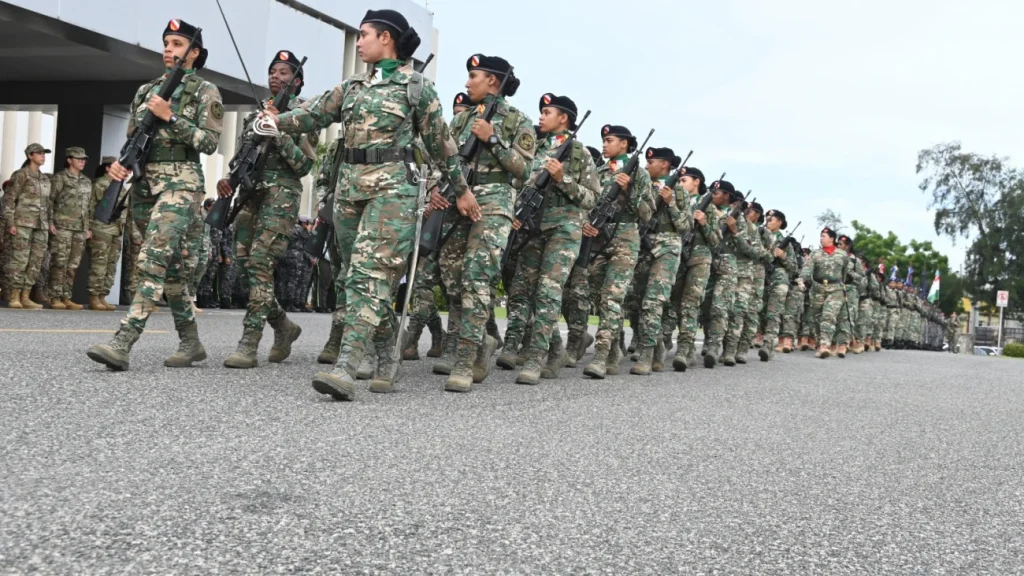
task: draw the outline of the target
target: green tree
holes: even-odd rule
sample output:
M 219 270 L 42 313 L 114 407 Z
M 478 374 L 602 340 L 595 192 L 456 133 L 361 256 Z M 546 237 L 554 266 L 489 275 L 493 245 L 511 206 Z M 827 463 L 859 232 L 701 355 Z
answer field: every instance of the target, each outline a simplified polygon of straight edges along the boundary
M 830 209 L 827 209 L 817 216 L 818 225 L 823 228 L 826 226 L 834 230 L 839 231 L 843 228 L 843 220 L 841 214 L 837 213 Z
M 980 301 L 993 305 L 997 290 L 1010 290 L 1010 312 L 1024 310 L 1024 223 L 1021 216 L 1024 212 L 1024 173 L 1008 165 L 1006 158 L 996 156 L 986 157 L 963 151 L 959 142 L 942 143 L 918 153 L 917 173 L 924 177 L 919 186 L 922 192 L 930 195 L 929 207 L 935 210 L 935 230 L 954 240 L 965 239 L 970 243 L 966 255 L 963 280 L 964 288 Z

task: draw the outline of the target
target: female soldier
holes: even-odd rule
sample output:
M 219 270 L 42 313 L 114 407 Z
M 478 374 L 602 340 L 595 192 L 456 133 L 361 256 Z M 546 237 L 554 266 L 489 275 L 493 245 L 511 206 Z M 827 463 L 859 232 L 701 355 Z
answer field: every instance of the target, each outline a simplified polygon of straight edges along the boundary
M 88 159 L 84 149 L 70 146 L 66 151 L 66 168 L 52 178 L 52 189 L 51 196 L 53 220 L 51 227 L 51 264 L 48 289 L 52 309 L 83 310 L 82 306 L 72 301 L 71 297 L 74 281 L 87 240 L 92 238 L 91 226 L 92 214 L 90 210 L 92 181 L 82 172 Z
M 51 177 L 39 170 L 45 163 L 49 150 L 36 142 L 28 146 L 25 151 L 27 158 L 25 165 L 11 176 L 11 184 L 7 190 L 4 201 L 4 220 L 8 228 L 4 231 L 11 236 L 5 272 L 10 290 L 9 307 L 15 309 L 39 309 L 43 307 L 30 299 L 30 293 L 39 273 L 47 246 L 49 232 L 53 230 L 52 206 L 50 198 L 51 190 Z
M 90 226 L 92 237 L 89 242 L 90 251 L 89 290 L 90 297 L 89 308 L 96 311 L 112 311 L 116 308 L 106 302 L 105 298 L 112 288 L 123 241 L 122 236 L 128 210 L 124 210 L 116 221 L 106 224 L 93 219 Z M 94 175 L 90 211 L 90 217 L 95 211 L 96 207 L 102 200 L 106 189 L 112 181 L 108 173 L 110 167 L 117 159 L 111 156 L 104 156 Z
M 208 53 L 194 27 L 180 19 L 170 20 L 163 34 L 163 65 L 169 70 L 182 58 L 185 77 L 168 102 L 157 95 L 167 74 L 139 88 L 132 104 L 128 133 L 133 134 L 147 113 L 151 112 L 157 119 L 152 145 L 144 167 L 144 177 L 132 186 L 133 203 L 132 214 L 136 227 L 146 230 L 137 263 L 138 285 L 127 315 L 113 339 L 107 345 L 95 345 L 88 350 L 89 357 L 113 370 L 127 370 L 132 345 L 138 340 L 158 300 L 166 293 L 180 341 L 178 351 L 164 361 L 166 367 L 186 367 L 207 357 L 200 341 L 183 268 L 181 250 L 186 233 L 193 221 L 201 216 L 200 210 L 205 188 L 200 154 L 212 154 L 216 151 L 222 127 L 224 111 L 220 94 L 217 87 L 195 74 L 205 65 Z M 108 172 L 112 179 L 123 181 L 129 176 L 129 169 L 115 161 Z
M 843 285 L 850 261 L 845 251 L 835 249 L 836 232 L 827 227 L 822 230 L 820 237 L 821 249 L 813 252 L 805 263 L 798 281 L 801 288 L 812 281 L 811 296 L 811 318 L 820 317 L 817 342 L 818 346 L 816 357 L 824 359 L 830 356 L 830 347 L 832 338 L 836 331 L 837 318 L 846 302 L 846 292 Z

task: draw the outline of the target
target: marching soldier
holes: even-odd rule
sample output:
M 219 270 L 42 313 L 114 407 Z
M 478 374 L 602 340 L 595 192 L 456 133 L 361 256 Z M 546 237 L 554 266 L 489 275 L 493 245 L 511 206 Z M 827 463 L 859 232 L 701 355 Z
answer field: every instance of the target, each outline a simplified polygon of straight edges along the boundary
M 751 341 L 759 323 L 760 304 L 756 300 L 756 286 L 759 282 L 763 288 L 763 261 L 767 253 L 762 243 L 757 223 L 763 219 L 763 209 L 758 203 L 750 203 L 738 224 L 742 229 L 742 233 L 736 237 L 736 261 L 737 279 L 733 304 L 729 314 L 729 329 L 724 338 L 724 349 L 721 361 L 728 367 L 737 363 L 745 364 Z M 756 272 L 756 268 L 761 270 L 760 279 Z
M 583 235 L 594 238 L 605 236 L 607 241 L 589 263 L 588 275 L 591 300 L 599 317 L 595 355 L 591 363 L 584 368 L 584 374 L 594 379 L 603 379 L 607 374 L 614 375 L 618 374 L 623 352 L 618 343 L 623 326 L 622 305 L 633 276 L 640 247 L 638 222 L 647 222 L 652 217 L 651 178 L 647 171 L 638 169 L 631 175 L 622 171 L 639 143 L 627 127 L 615 125 L 604 125 L 601 130 L 604 157 L 609 161 L 597 170 L 603 191 L 607 191 L 614 181 L 625 192 L 616 199 L 616 217 L 606 231 L 596 229 L 588 222 L 584 223 Z
M 89 287 L 90 298 L 89 309 L 96 311 L 112 311 L 116 308 L 105 300 L 112 287 L 123 242 L 123 232 L 128 213 L 126 209 L 120 215 L 118 219 L 107 224 L 94 220 L 90 222 L 91 237 L 89 241 L 90 254 Z M 117 159 L 112 156 L 104 156 L 95 174 L 96 179 L 92 186 L 92 194 L 89 212 L 90 218 L 95 211 L 96 205 L 102 201 L 105 192 L 112 180 L 108 173 L 110 167 Z
M 737 255 L 746 239 L 747 228 L 733 216 L 734 210 L 742 215 L 745 202 L 743 197 L 729 181 L 719 181 L 719 187 L 730 193 L 728 212 L 723 219 L 722 238 L 718 252 L 714 254 L 711 271 L 711 276 L 703 304 L 704 322 L 704 338 L 703 350 L 705 367 L 711 369 L 719 362 L 731 367 L 735 363 L 734 356 L 727 355 L 723 345 L 724 339 L 729 330 L 730 318 L 738 292 L 737 288 L 739 269 Z
M 419 136 L 429 155 L 439 163 L 455 188 L 459 213 L 473 221 L 480 220 L 480 207 L 462 175 L 455 144 L 445 124 L 433 84 L 418 73 L 407 62 L 421 41 L 402 14 L 392 10 L 369 10 L 361 23 L 358 47 L 362 60 L 371 66 L 367 72 L 354 75 L 328 93 L 280 116 L 264 112 L 286 133 L 306 133 L 320 130 L 336 122 L 343 123 L 344 144 L 339 144 L 340 184 L 335 193 L 335 228 L 341 259 L 349 264 L 345 285 L 346 299 L 342 345 L 333 371 L 318 373 L 313 380 L 313 389 L 342 401 L 355 399 L 355 374 L 378 327 L 393 317 L 391 286 L 405 272 L 415 237 L 419 186 L 415 183 L 413 146 Z M 370 390 L 389 391 L 394 383 L 385 381 Z M 355 237 L 353 242 L 341 239 Z
M 10 309 L 39 309 L 43 306 L 30 300 L 30 292 L 36 281 L 48 242 L 49 232 L 55 231 L 51 195 L 51 177 L 39 170 L 45 163 L 46 157 L 51 151 L 36 142 L 28 146 L 25 151 L 27 158 L 26 165 L 11 176 L 11 184 L 4 197 L 4 221 L 8 227 L 5 232 L 10 236 L 8 261 L 5 270 L 10 293 L 8 300 Z
M 140 336 L 158 300 L 166 294 L 180 341 L 178 351 L 164 361 L 166 367 L 186 367 L 206 358 L 206 351 L 200 341 L 181 256 L 182 245 L 190 225 L 199 217 L 205 187 L 200 154 L 212 154 L 216 151 L 223 123 L 224 111 L 220 93 L 214 85 L 195 74 L 204 67 L 208 54 L 195 27 L 181 20 L 176 19 L 169 22 L 163 33 L 163 65 L 169 69 L 181 58 L 186 77 L 169 102 L 157 96 L 166 75 L 140 87 L 132 104 L 128 133 L 134 133 L 145 114 L 151 112 L 157 119 L 157 127 L 146 163 L 144 177 L 131 187 L 134 203 L 132 213 L 136 228 L 146 231 L 137 263 L 138 286 L 126 317 L 109 344 L 92 346 L 88 352 L 89 357 L 113 370 L 128 370 L 130 350 Z M 113 179 L 122 181 L 129 176 L 129 169 L 115 161 L 108 172 Z M 195 39 L 189 51 L 190 38 Z
M 813 252 L 801 271 L 799 283 L 804 287 L 813 281 L 811 292 L 812 306 L 812 317 L 820 317 L 817 342 L 818 346 L 816 357 L 824 359 L 831 355 L 830 346 L 836 331 L 836 324 L 846 302 L 846 292 L 844 286 L 844 280 L 849 272 L 850 260 L 846 252 L 836 249 L 836 232 L 827 227 L 822 230 L 820 237 L 821 249 Z
M 946 326 L 946 336 L 948 344 L 948 351 L 951 353 L 957 353 L 958 342 L 957 341 L 960 328 L 960 324 L 957 312 L 954 311 L 948 319 Z
M 761 360 L 767 362 L 773 359 L 776 349 L 779 332 L 783 323 L 784 310 L 790 291 L 790 278 L 798 273 L 796 255 L 791 243 L 782 249 L 783 236 L 780 231 L 786 229 L 788 225 L 784 212 L 772 209 L 766 213 L 765 231 L 770 239 L 769 247 L 771 272 L 768 276 L 768 296 L 765 306 L 765 326 L 762 346 L 758 353 Z

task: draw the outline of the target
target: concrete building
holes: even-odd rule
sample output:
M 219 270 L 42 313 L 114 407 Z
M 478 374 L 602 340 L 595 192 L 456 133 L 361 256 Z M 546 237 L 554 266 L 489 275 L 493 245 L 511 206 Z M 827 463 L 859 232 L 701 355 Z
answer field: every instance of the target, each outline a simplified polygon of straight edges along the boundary
M 39 141 L 53 149 L 52 167 L 63 167 L 65 147 L 83 146 L 91 156 L 85 172 L 91 175 L 102 155 L 117 155 L 125 142 L 129 104 L 139 86 L 163 73 L 161 33 L 170 19 L 179 18 L 203 28 L 204 43 L 210 53 L 203 76 L 218 85 L 225 103 L 225 127 L 217 153 L 203 158 L 208 194 L 212 195 L 232 156 L 241 119 L 255 107 L 254 96 L 214 0 L 180 0 L 171 3 L 152 0 L 0 0 L 0 108 L 3 112 L 3 133 L 0 142 L 0 175 L 4 180 L 23 163 L 26 142 Z M 423 39 L 414 59 L 420 63 L 431 53 L 437 54 L 438 36 L 431 13 L 411 0 L 220 0 L 246 67 L 261 98 L 266 96 L 266 66 L 281 48 L 306 57 L 304 97 L 327 91 L 349 75 L 366 70 L 356 53 L 357 26 L 368 8 L 390 7 L 403 13 Z M 310 215 L 315 209 L 309 197 L 311 178 L 307 178 L 301 213 Z M 322 143 L 336 138 L 337 125 L 321 133 Z M 75 300 L 83 301 L 84 286 L 77 286 Z M 424 73 L 434 79 L 437 59 Z

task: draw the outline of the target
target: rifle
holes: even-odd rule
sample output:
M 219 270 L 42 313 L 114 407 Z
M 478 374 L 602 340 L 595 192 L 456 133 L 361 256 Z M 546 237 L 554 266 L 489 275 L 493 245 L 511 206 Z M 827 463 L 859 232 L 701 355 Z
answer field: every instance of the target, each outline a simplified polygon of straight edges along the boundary
M 627 196 L 629 191 L 632 187 L 632 182 L 627 190 L 622 190 L 618 183 L 613 180 L 606 194 L 599 205 L 592 211 L 589 217 L 589 223 L 602 234 L 605 232 L 604 228 L 617 213 L 616 202 L 621 194 Z M 639 159 L 647 143 L 655 130 L 651 129 L 646 139 L 634 152 L 620 173 L 628 174 L 631 179 L 638 167 Z M 595 237 L 584 237 L 582 242 L 580 251 L 575 264 L 582 266 L 589 266 L 594 243 Z
M 502 255 L 501 266 L 503 270 L 507 267 L 514 246 L 520 232 L 530 233 L 539 230 L 541 216 L 545 200 L 545 193 L 551 182 L 551 175 L 542 165 L 538 170 L 534 185 L 525 187 L 516 200 L 513 217 L 521 223 L 520 230 L 513 229 L 509 236 L 506 247 Z M 573 143 L 576 139 L 580 129 L 591 113 L 588 109 L 576 128 L 561 144 L 552 157 L 561 163 L 566 162 L 573 149 Z
M 421 229 L 420 244 L 421 250 L 428 254 L 440 250 L 451 234 L 451 230 L 442 239 L 441 232 L 443 228 L 446 210 L 433 210 Z M 460 148 L 458 154 L 463 163 L 462 174 L 471 190 L 473 185 L 471 181 L 475 172 L 472 165 L 478 158 L 480 143 L 475 135 L 471 134 Z M 513 74 L 514 68 L 510 67 L 508 73 L 504 76 L 498 89 L 497 96 L 485 108 L 480 118 L 491 123 L 497 111 L 497 107 L 507 81 Z M 454 204 L 456 200 L 451 182 L 447 178 L 439 192 L 450 204 Z
M 136 181 L 144 176 L 144 167 L 157 127 L 157 119 L 151 111 L 147 111 L 138 125 L 121 150 L 118 163 L 131 173 L 125 181 L 112 180 L 104 194 L 94 213 L 94 219 L 107 224 L 119 217 L 125 208 L 128 194 L 121 195 L 125 185 Z M 176 58 L 174 66 L 168 74 L 157 95 L 166 101 L 170 101 L 176 89 L 181 85 L 185 73 L 184 58 Z M 190 40 L 184 55 L 189 54 L 197 37 L 201 32 L 201 28 L 197 28 L 195 34 Z
M 714 191 L 718 189 L 719 185 L 719 182 L 723 181 L 727 172 L 723 172 L 722 176 L 716 181 L 701 200 L 695 210 L 696 211 L 706 212 L 712 201 Z M 684 248 L 691 244 L 697 232 L 699 224 L 695 221 L 690 231 L 684 239 L 683 244 Z
M 327 251 L 327 246 L 334 233 L 333 221 L 334 199 L 338 174 L 340 170 L 341 161 L 344 157 L 343 148 L 339 145 L 336 149 L 335 156 L 332 162 L 332 169 L 329 180 L 333 184 L 331 190 L 325 197 L 323 206 L 318 210 L 317 221 L 314 231 L 303 247 L 305 252 L 316 257 L 322 257 Z M 422 72 L 435 57 L 432 52 L 423 63 L 415 71 Z
M 796 241 L 793 235 L 802 223 L 800 220 L 795 227 L 790 232 L 779 244 L 776 248 L 777 248 L 785 252 L 790 245 L 796 242 Z M 776 262 L 778 262 L 778 266 L 784 264 L 777 256 L 774 259 L 765 265 L 767 274 L 770 276 L 777 267 Z
M 657 194 L 655 210 L 650 220 L 639 225 L 639 234 L 642 248 L 648 252 L 652 250 L 653 246 L 651 241 L 647 235 L 659 232 L 658 216 L 667 206 L 662 197 Z M 681 178 L 687 162 L 694 152 L 691 150 L 681 164 L 678 170 L 665 182 L 664 186 L 673 191 Z
M 218 198 L 204 221 L 213 228 L 222 230 L 229 226 L 252 197 L 257 184 L 262 176 L 265 165 L 271 153 L 269 149 L 273 141 L 270 136 L 257 135 L 250 138 L 246 138 L 229 163 L 228 183 L 231 189 L 231 195 Z M 307 59 L 303 56 L 292 79 L 274 98 L 272 105 L 274 109 L 280 111 L 286 108 L 295 87 L 295 82 Z M 240 186 L 242 191 L 235 194 Z

